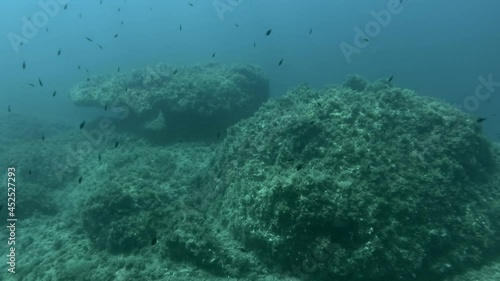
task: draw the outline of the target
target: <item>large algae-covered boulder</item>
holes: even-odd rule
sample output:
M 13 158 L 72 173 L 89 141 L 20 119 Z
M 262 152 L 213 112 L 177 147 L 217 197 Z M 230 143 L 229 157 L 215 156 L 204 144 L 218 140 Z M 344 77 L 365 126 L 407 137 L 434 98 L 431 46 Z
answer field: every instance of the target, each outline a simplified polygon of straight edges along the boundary
M 417 95 L 410 90 L 394 87 L 383 81 L 368 83 L 354 76 L 343 86 L 330 87 L 319 91 L 303 86 L 294 89 L 282 97 L 267 103 L 253 116 L 230 128 L 227 137 L 214 160 L 208 190 L 211 213 L 222 226 L 230 229 L 236 239 L 273 265 L 301 278 L 313 280 L 439 280 L 468 266 L 479 263 L 499 250 L 500 212 L 500 187 L 498 168 L 498 153 L 480 133 L 480 125 L 476 119 L 444 103 Z
M 175 134 L 185 136 L 210 134 L 211 136 L 255 112 L 262 103 L 268 99 L 269 95 L 268 81 L 264 76 L 260 68 L 253 65 L 240 65 L 228 67 L 213 63 L 189 67 L 177 67 L 160 64 L 131 71 L 131 73 L 101 76 L 78 84 L 71 90 L 71 99 L 78 106 L 108 107 L 113 111 L 120 113 L 123 126 L 130 130 L 135 130 L 153 137 L 170 137 Z

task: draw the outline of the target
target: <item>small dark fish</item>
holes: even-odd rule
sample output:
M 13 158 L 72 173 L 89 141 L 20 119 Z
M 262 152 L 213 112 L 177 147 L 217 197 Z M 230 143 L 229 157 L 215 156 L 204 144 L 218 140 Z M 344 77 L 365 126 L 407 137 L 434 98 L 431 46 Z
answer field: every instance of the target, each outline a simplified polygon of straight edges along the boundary
M 101 159 L 101 154 L 99 152 L 98 156 L 98 160 L 100 163 Z
M 61 53 L 61 49 L 59 49 L 57 53 L 58 57 Z
M 399 3 L 400 4 L 402 4 L 403 0 L 400 0 Z
M 273 29 L 269 29 L 266 33 L 266 36 L 269 36 L 271 34 L 272 30 Z
M 178 71 L 177 68 L 173 73 L 174 76 Z
M 477 118 L 476 122 L 478 123 L 482 123 L 482 122 L 487 120 L 487 118 L 483 118 L 479 117 L 481 118 Z
M 22 68 L 25 69 L 26 69 L 26 65 L 25 61 L 23 61 Z
M 367 38 L 364 38 L 363 41 L 365 42 L 369 42 L 371 41 Z
M 8 112 L 10 113 L 11 112 L 11 108 L 9 104 L 8 106 Z
M 120 72 L 120 67 L 118 67 L 117 70 L 117 72 Z
M 89 42 L 93 42 L 93 40 L 91 38 L 87 37 L 85 37 Z
M 310 28 L 309 34 L 312 34 L 312 30 L 314 29 Z
M 217 134 L 217 139 L 221 138 L 220 137 L 220 131 L 218 131 Z
M 45 139 L 45 137 L 43 133 L 41 138 L 43 142 Z
M 236 23 L 233 24 L 237 27 L 238 27 L 240 26 Z
M 3 205 L 0 205 L 0 212 L 3 208 Z
M 97 46 L 101 49 L 103 49 L 103 47 L 99 44 L 96 43 Z
M 212 58 L 214 58 L 216 54 L 217 53 L 213 53 L 212 56 Z
M 253 45 L 253 47 L 256 47 L 256 42 L 254 42 Z
M 118 140 L 117 142 L 116 142 L 114 147 L 117 148 L 119 144 Z
M 393 80 L 394 76 L 393 74 L 388 80 L 388 84 L 389 83 Z
M 84 121 L 79 125 L 80 129 L 84 129 L 83 128 L 85 125 L 85 121 Z
M 121 24 L 122 26 L 124 22 L 124 21 L 122 19 Z
M 47 26 L 46 28 L 46 32 L 49 32 L 49 30 Z
M 108 106 L 107 103 L 104 107 L 104 110 L 107 111 Z
M 281 66 L 283 62 L 283 59 L 281 59 L 278 64 L 278 66 Z
M 79 17 L 80 18 L 82 18 L 82 14 L 80 12 Z
M 32 173 L 31 169 L 29 169 L 28 172 L 29 175 L 33 174 Z
M 68 5 L 67 3 L 64 7 L 64 10 L 67 10 Z
M 78 65 L 77 69 L 80 70 L 81 69 L 81 65 Z
M 118 34 L 116 34 L 115 33 L 114 38 L 117 38 L 118 36 Z
M 118 7 L 117 12 L 120 12 L 121 10 L 121 8 L 119 8 Z
M 57 92 L 55 90 L 52 95 L 52 97 L 55 97 Z
M 88 72 L 89 74 L 89 71 L 87 67 L 85 69 L 87 74 Z
M 90 80 L 90 78 L 87 78 L 86 81 L 89 82 Z
M 27 84 L 33 87 L 34 87 L 36 86 L 32 83 L 29 83 Z
M 43 83 L 39 77 L 38 79 L 39 84 L 42 88 L 43 87 Z
M 100 5 L 102 5 L 103 1 L 101 0 L 100 1 Z
M 81 175 L 78 180 L 78 183 L 81 184 L 83 179 L 83 178 Z
M 190 6 L 195 6 L 191 3 L 189 3 Z
M 151 240 L 151 245 L 154 246 L 157 242 L 157 237 L 153 237 Z
M 302 169 L 304 165 L 305 164 L 300 163 L 302 164 L 298 164 L 296 167 L 297 172 L 298 171 Z
M 179 30 L 182 31 L 182 25 L 180 23 L 179 28 Z

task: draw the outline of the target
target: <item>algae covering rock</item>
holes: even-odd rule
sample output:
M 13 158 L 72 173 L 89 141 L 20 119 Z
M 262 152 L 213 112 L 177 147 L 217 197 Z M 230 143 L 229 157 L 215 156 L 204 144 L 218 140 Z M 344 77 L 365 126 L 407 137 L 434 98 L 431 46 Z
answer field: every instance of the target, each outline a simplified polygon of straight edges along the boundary
M 271 266 L 280 266 L 282 270 L 300 278 L 316 280 L 440 280 L 468 266 L 477 264 L 499 251 L 500 211 L 500 183 L 498 175 L 498 153 L 482 135 L 476 119 L 442 102 L 418 96 L 410 90 L 393 87 L 385 81 L 367 83 L 354 76 L 355 81 L 317 91 L 304 86 L 289 91 L 285 96 L 268 102 L 253 116 L 229 128 L 227 137 L 216 155 L 207 189 L 210 213 L 248 249 L 257 253 Z
M 173 135 L 192 136 L 204 136 L 205 133 L 211 136 L 255 112 L 262 103 L 268 99 L 269 95 L 268 81 L 264 76 L 260 68 L 252 65 L 239 65 L 231 67 L 224 67 L 219 64 L 212 63 L 190 67 L 175 67 L 161 64 L 131 71 L 131 73 L 101 76 L 78 84 L 71 90 L 71 99 L 76 105 L 109 108 L 111 112 L 119 113 L 122 127 L 153 137 L 169 137 Z

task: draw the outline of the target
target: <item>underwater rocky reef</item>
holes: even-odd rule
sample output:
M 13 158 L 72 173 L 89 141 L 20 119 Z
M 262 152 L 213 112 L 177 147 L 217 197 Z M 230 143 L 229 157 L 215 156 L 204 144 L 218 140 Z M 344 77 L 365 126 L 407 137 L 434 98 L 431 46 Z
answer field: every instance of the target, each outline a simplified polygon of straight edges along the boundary
M 215 63 L 211 63 L 187 67 L 176 67 L 163 64 L 149 66 L 126 73 L 101 76 L 77 84 L 71 91 L 71 99 L 76 105 L 105 108 L 119 115 L 121 122 L 117 124 L 127 131 L 159 141 L 169 140 L 179 136 L 185 139 L 191 136 L 196 139 L 213 136 L 224 131 L 227 127 L 252 114 L 265 101 L 269 98 L 269 90 L 268 81 L 259 67 L 252 65 L 237 65 L 228 67 Z
M 316 280 L 440 280 L 469 266 L 476 266 L 499 251 L 500 211 L 499 151 L 483 135 L 476 119 L 443 102 L 420 96 L 410 90 L 394 87 L 386 81 L 369 82 L 354 74 L 342 85 L 315 90 L 303 85 L 291 90 L 284 96 L 267 102 L 254 116 L 231 127 L 225 140 L 217 152 L 212 165 L 206 193 L 210 201 L 208 208 L 214 224 L 229 230 L 235 239 L 270 265 L 277 266 L 294 276 Z
M 19 203 L 31 209 L 21 213 L 26 234 L 21 237 L 19 263 L 24 265 L 17 274 L 27 280 L 109 280 L 111 275 L 116 280 L 288 280 L 391 281 L 395 280 L 468 281 L 481 274 L 493 277 L 494 266 L 486 273 L 462 273 L 497 259 L 500 248 L 500 147 L 484 137 L 477 119 L 441 101 L 421 96 L 410 90 L 394 86 L 386 80 L 371 82 L 352 74 L 344 84 L 314 89 L 305 84 L 289 90 L 285 95 L 265 101 L 267 94 L 248 100 L 246 118 L 229 127 L 215 142 L 185 141 L 152 146 L 148 134 L 131 130 L 114 134 L 121 144 L 84 144 L 82 133 L 92 122 L 82 129 L 62 126 L 58 133 L 47 133 L 45 140 L 31 140 L 0 151 L 0 157 L 14 157 L 23 180 Z M 118 92 L 133 75 L 112 76 L 74 88 L 82 93 L 75 103 L 113 108 L 112 99 L 99 96 L 109 92 L 115 98 L 132 90 Z M 160 89 L 179 83 L 174 78 L 151 87 L 163 98 L 149 100 L 150 107 L 131 102 L 131 123 L 146 124 L 148 113 L 152 116 L 160 104 L 188 112 L 194 110 L 178 100 L 169 104 Z M 248 89 L 267 88 L 267 83 L 252 66 L 231 68 L 212 65 L 189 68 L 193 75 L 207 75 L 207 66 L 214 73 L 221 71 L 239 81 L 240 88 L 248 78 Z M 61 176 L 45 179 L 44 175 L 59 171 L 68 158 L 72 164 Z M 239 107 L 220 98 L 217 104 L 229 112 Z M 184 123 L 186 130 L 199 130 L 198 124 Z M 192 134 L 178 134 L 178 140 L 192 140 Z M 162 73 L 174 73 L 170 67 L 158 66 Z

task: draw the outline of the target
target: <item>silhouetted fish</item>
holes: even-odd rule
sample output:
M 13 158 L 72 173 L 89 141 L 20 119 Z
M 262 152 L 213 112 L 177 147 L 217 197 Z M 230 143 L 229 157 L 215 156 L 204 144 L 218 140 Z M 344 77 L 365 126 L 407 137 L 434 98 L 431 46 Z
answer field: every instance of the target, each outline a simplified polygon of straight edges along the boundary
M 85 121 L 84 121 L 80 124 L 79 128 L 80 126 L 80 130 L 81 128 L 82 130 L 85 125 Z
M 278 66 L 281 66 L 283 62 L 283 59 L 281 59 L 278 64 Z
M 55 97 L 56 95 L 56 91 L 54 91 L 52 95 L 52 97 Z
M 120 67 L 118 67 L 117 70 L 117 72 L 120 72 Z
M 118 36 L 118 34 L 116 34 L 115 33 L 114 38 L 117 38 Z
M 177 68 L 175 71 L 174 69 L 173 75 L 174 75 L 178 72 Z
M 24 60 L 23 62 L 22 67 L 24 70 L 26 68 L 26 64 Z
M 389 83 L 393 80 L 394 76 L 393 75 L 388 79 L 388 83 Z
M 43 133 L 41 138 L 43 142 L 45 139 L 45 137 Z
M 58 57 L 61 53 L 61 49 L 59 49 L 57 53 Z
M 78 183 L 81 184 L 83 179 L 83 178 L 81 175 L 78 180 Z
M 27 84 L 33 87 L 34 87 L 36 86 L 32 83 L 29 83 Z
M 64 7 L 64 10 L 67 10 L 68 6 L 68 5 L 67 3 Z
M 482 122 L 487 120 L 487 118 L 483 118 L 479 117 L 481 118 L 477 118 L 476 122 L 477 120 L 477 123 L 482 123 Z
M 91 38 L 87 37 L 85 37 L 89 42 L 93 42 L 93 40 Z
M 253 47 L 256 47 L 256 42 L 254 42 L 253 45 Z
M 238 27 L 240 26 L 236 23 L 233 24 L 237 27 Z
M 310 28 L 309 34 L 312 34 L 312 30 L 314 29 Z
M 114 147 L 117 148 L 119 144 L 118 140 L 117 142 L 116 142 Z
M 190 6 L 195 6 L 191 3 L 189 3 Z
M 43 83 L 39 77 L 38 79 L 39 84 L 42 88 L 43 87 Z
M 107 103 L 104 107 L 104 110 L 107 111 L 108 105 L 107 107 Z
M 8 106 L 8 112 L 10 113 L 11 112 L 11 108 L 9 104 Z
M 217 53 L 213 53 L 212 56 L 212 58 L 214 58 L 216 54 Z
M 182 25 L 180 23 L 179 28 L 179 30 L 182 31 Z
M 97 46 L 101 49 L 103 49 L 103 47 L 99 44 L 96 43 Z
M 29 169 L 28 172 L 29 175 L 33 174 L 32 173 L 31 169 Z
M 98 157 L 98 161 L 101 161 L 101 154 L 99 152 Z
M 273 29 L 269 29 L 266 33 L 266 36 L 269 36 L 271 34 L 272 30 Z

